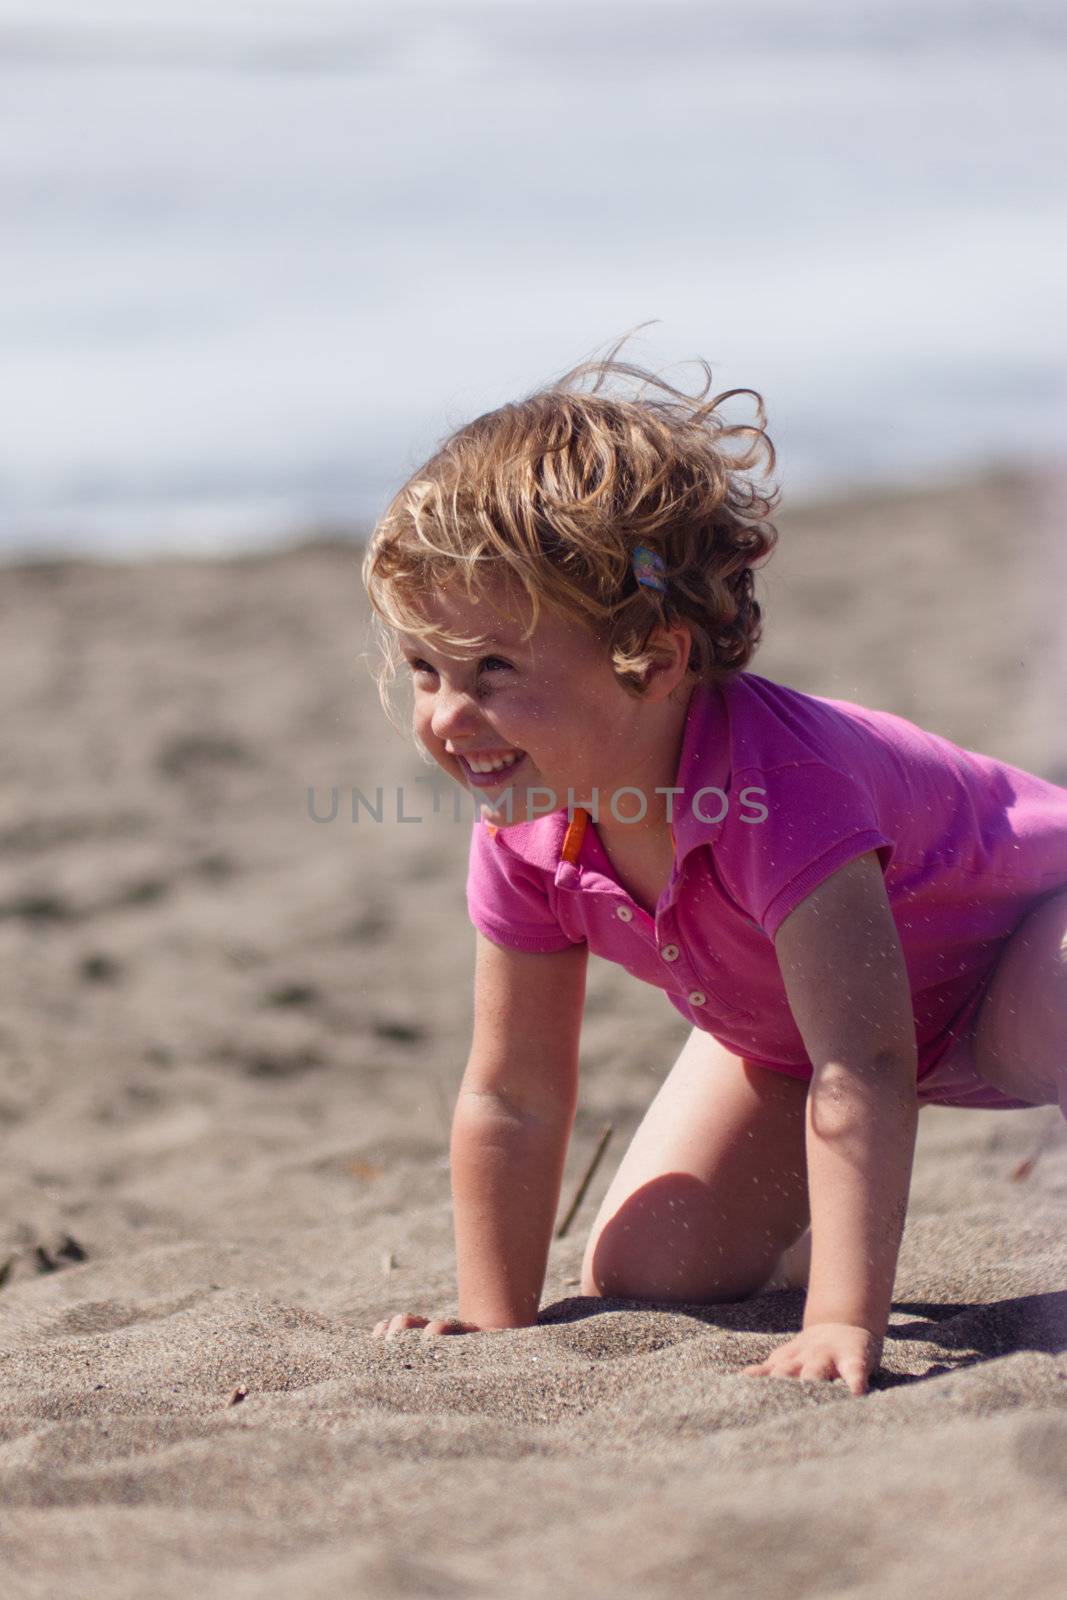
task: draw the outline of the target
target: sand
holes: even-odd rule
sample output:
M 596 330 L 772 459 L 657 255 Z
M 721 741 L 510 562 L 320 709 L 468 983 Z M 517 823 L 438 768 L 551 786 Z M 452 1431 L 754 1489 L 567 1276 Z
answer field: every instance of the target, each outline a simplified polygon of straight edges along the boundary
M 354 545 L 323 537 L 286 551 L 223 561 L 28 564 L 2 572 L 0 875 L 0 1124 L 0 1594 L 24 1597 L 417 1597 L 782 1596 L 1058 1597 L 1067 1591 L 1067 1129 L 1054 1110 L 922 1112 L 913 1190 L 883 1368 L 860 1399 L 838 1384 L 754 1380 L 738 1373 L 800 1324 L 801 1294 L 785 1290 L 733 1305 L 666 1308 L 576 1295 L 585 1236 L 622 1151 L 686 1036 L 665 997 L 593 962 L 579 1113 L 566 1167 L 562 1213 L 608 1120 L 614 1137 L 569 1235 L 553 1244 L 539 1327 L 465 1338 L 373 1340 L 373 1322 L 397 1310 L 455 1313 L 447 1124 L 469 1037 L 471 933 L 462 899 L 468 829 L 445 814 L 411 825 L 346 815 L 353 785 L 387 804 L 428 770 L 382 719 L 363 653 L 369 642 Z M 1002 469 L 981 480 L 805 508 L 780 516 L 781 546 L 766 574 L 767 636 L 752 669 L 807 690 L 896 710 L 963 743 L 1067 782 L 1064 475 Z M 334 822 L 310 818 L 308 785 L 325 815 L 333 785 L 341 798 Z M 1029 1176 L 1012 1174 L 1046 1134 Z

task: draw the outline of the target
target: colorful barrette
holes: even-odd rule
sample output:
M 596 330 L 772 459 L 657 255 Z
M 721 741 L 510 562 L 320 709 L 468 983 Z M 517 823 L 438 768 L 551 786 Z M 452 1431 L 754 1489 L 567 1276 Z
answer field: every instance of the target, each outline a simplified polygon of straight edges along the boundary
M 632 565 L 634 575 L 638 583 L 665 595 L 668 591 L 663 576 L 665 566 L 662 558 L 656 551 L 644 546 L 638 546 L 633 550 Z

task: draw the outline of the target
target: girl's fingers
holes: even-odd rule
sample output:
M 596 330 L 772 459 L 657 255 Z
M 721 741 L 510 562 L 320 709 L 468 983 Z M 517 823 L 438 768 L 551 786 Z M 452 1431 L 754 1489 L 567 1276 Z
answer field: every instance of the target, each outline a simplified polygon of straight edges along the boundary
M 869 1377 L 866 1365 L 859 1359 L 847 1360 L 840 1363 L 830 1355 L 809 1358 L 803 1362 L 797 1357 L 790 1357 L 783 1348 L 764 1362 L 747 1366 L 741 1370 L 741 1375 L 778 1378 L 793 1377 L 808 1381 L 832 1380 L 840 1376 L 854 1396 L 868 1393 Z
M 386 1336 L 391 1325 L 393 1319 L 385 1318 L 376 1323 L 372 1331 L 372 1336 L 377 1337 L 382 1337 Z
M 397 1332 L 407 1328 L 420 1327 L 424 1326 L 428 1319 L 416 1314 L 401 1313 L 382 1320 L 377 1323 L 372 1331 L 372 1336 L 389 1338 Z
M 839 1375 L 840 1370 L 835 1356 L 830 1352 L 809 1355 L 797 1364 L 797 1373 L 802 1380 L 809 1381 L 831 1380 Z
M 405 1329 L 424 1327 L 429 1319 L 417 1314 L 399 1314 L 392 1319 L 389 1331 L 386 1336 L 387 1338 L 396 1333 Z
M 399 1313 L 381 1320 L 372 1329 L 372 1336 L 390 1338 L 401 1330 L 422 1328 L 424 1339 L 441 1335 L 454 1335 L 481 1331 L 476 1324 L 453 1318 L 429 1319 L 419 1314 Z

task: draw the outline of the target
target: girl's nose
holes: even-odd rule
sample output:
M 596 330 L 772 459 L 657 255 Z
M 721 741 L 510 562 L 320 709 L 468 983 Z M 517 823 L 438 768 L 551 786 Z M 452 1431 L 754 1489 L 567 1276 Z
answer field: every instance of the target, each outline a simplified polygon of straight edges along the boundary
M 431 720 L 431 726 L 434 736 L 442 740 L 466 738 L 476 729 L 480 720 L 476 705 L 469 693 L 451 690 L 442 686 L 435 699 Z

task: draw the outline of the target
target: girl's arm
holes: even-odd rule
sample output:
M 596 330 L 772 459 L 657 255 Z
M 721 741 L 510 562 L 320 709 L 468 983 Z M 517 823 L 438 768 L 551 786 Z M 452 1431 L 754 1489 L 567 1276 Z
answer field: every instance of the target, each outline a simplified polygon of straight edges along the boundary
M 451 1165 L 460 1318 L 484 1328 L 529 1325 L 536 1321 L 560 1193 L 564 1163 L 577 1105 L 579 1049 L 588 955 L 585 944 L 552 954 L 529 954 L 500 948 L 477 934 L 473 1040 L 453 1119 Z
M 774 940 L 788 999 L 814 1068 L 807 1108 L 807 1161 L 812 1224 L 812 1258 L 802 1334 L 753 1371 L 760 1375 L 843 1376 L 860 1393 L 881 1354 L 907 1206 L 918 1114 L 916 1097 L 917 1053 L 910 983 L 876 855 L 872 851 L 851 861 L 819 885 L 782 923 Z

